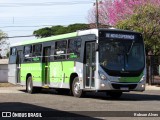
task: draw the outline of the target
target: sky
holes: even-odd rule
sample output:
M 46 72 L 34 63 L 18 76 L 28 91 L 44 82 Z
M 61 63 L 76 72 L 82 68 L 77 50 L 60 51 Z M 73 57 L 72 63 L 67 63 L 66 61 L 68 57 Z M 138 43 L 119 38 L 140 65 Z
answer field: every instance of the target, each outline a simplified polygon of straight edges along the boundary
M 53 0 L 0 0 L 0 30 L 1 30 L 8 34 L 9 37 L 18 36 L 25 36 L 32 35 L 34 30 L 41 29 L 39 28 L 47 27 L 47 25 L 53 25 L 51 26 L 58 25 L 67 25 L 77 23 L 88 23 L 87 17 L 88 13 L 88 11 L 93 7 L 93 3 L 97 0 L 58 0 L 60 1 Z M 37 38 L 31 37 L 23 38 L 10 38 L 8 39 L 11 45 L 18 42 L 26 40 L 36 39 Z

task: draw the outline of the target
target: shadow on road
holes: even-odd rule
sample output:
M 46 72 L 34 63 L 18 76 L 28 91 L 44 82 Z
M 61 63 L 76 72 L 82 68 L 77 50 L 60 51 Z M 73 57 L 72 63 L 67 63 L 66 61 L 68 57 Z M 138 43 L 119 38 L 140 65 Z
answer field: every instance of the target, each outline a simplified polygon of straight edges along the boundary
M 84 97 L 89 98 L 97 99 L 106 100 L 113 100 L 117 101 L 115 100 L 122 101 L 156 101 L 154 100 L 160 101 L 160 95 L 156 95 L 143 93 L 139 94 L 140 93 L 123 93 L 123 94 L 119 99 L 115 99 L 117 100 L 111 98 L 111 97 L 105 95 L 107 94 L 104 93 L 89 93 Z
M 122 101 L 153 101 L 155 100 L 160 101 L 160 95 L 148 94 L 150 93 L 144 92 L 129 92 L 123 93 L 123 95 L 118 99 L 112 99 L 111 97 L 107 96 L 105 92 L 96 92 L 98 93 L 92 92 L 86 92 L 83 98 L 97 99 L 104 100 L 113 100 L 117 101 L 115 100 Z M 58 95 L 68 96 L 70 95 L 65 93 L 63 94 L 64 93 L 59 93 L 55 90 L 53 89 L 49 90 L 45 90 L 45 89 L 43 90 L 39 93 L 35 93 L 38 94 L 51 94 L 55 95 L 53 94 Z M 25 90 L 21 90 L 22 92 L 26 92 Z
M 84 112 L 68 111 L 63 111 L 47 108 L 43 107 L 30 104 L 18 102 L 3 102 L 5 103 L 0 103 L 0 112 L 12 112 L 12 116 L 16 116 L 17 115 L 13 113 L 27 113 L 27 117 L 28 115 L 28 113 L 41 113 L 42 118 L 47 118 L 48 120 L 48 117 L 53 117 L 61 120 L 66 119 L 64 120 L 68 119 L 72 119 L 71 118 L 75 120 L 79 120 L 83 119 L 88 120 L 102 120 L 100 119 L 91 117 L 84 115 Z M 13 119 L 15 120 L 15 118 Z M 22 119 L 21 117 L 20 119 Z

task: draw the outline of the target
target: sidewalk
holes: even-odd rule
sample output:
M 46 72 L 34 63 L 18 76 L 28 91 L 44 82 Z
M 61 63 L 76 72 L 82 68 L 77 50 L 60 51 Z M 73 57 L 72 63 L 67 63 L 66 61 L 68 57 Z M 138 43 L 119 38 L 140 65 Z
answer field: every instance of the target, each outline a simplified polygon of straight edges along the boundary
M 144 90 L 160 90 L 160 84 L 159 86 L 157 85 L 150 85 L 146 84 L 146 89 Z
M 21 86 L 16 87 L 18 86 L 14 87 L 0 87 L 0 93 L 24 93 L 25 89 L 24 85 L 23 87 Z

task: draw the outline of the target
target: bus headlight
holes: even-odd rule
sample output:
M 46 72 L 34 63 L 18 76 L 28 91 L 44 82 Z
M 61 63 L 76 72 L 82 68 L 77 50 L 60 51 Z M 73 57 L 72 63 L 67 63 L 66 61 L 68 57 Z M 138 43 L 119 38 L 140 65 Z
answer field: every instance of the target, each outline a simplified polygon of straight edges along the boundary
M 146 86 L 143 84 L 140 86 L 143 88 Z
M 107 78 L 105 74 L 103 72 L 99 71 L 99 75 L 102 80 L 107 80 Z

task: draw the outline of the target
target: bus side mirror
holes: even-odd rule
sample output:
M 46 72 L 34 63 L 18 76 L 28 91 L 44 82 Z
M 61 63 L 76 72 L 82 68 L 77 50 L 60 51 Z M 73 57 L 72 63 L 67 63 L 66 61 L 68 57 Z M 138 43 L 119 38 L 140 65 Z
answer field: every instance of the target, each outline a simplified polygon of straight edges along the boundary
M 97 43 L 95 43 L 95 51 L 98 51 L 99 49 L 99 44 Z

